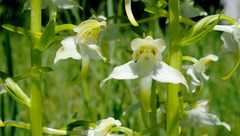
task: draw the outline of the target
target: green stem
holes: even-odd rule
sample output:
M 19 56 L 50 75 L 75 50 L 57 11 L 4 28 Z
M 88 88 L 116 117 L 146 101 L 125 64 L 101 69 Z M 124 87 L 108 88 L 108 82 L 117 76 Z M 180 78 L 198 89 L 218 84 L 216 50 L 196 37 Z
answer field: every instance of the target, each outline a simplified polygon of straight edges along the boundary
M 157 119 L 156 104 L 156 82 L 155 79 L 152 83 L 152 87 L 151 100 L 151 107 L 152 111 L 150 113 L 150 127 L 154 127 L 157 123 Z M 150 132 L 150 136 L 155 136 L 157 135 L 157 131 L 155 128 L 154 130 Z
M 60 130 L 52 128 L 45 127 L 41 128 L 43 129 L 43 133 L 58 135 L 67 135 L 65 134 L 74 135 L 80 135 L 83 133 L 80 131 L 72 131 Z M 30 124 L 18 121 L 9 120 L 4 122 L 6 124 L 4 125 L 11 126 L 25 129 L 30 129 Z
M 179 37 L 180 37 L 179 30 L 179 1 L 177 0 L 169 0 L 169 26 L 169 33 L 170 33 L 169 37 L 170 41 L 169 40 L 170 49 L 169 47 L 170 53 L 170 58 L 169 65 L 174 68 L 180 71 L 181 71 L 182 61 L 182 54 Z M 178 93 L 180 89 L 180 84 L 170 84 L 168 85 L 167 102 L 167 127 L 166 125 L 167 136 L 178 136 L 179 134 L 179 106 Z
M 42 136 L 42 100 L 41 98 L 42 84 L 41 73 L 32 75 L 31 80 L 31 90 L 30 107 L 30 111 L 29 109 L 30 114 L 31 134 L 33 136 Z M 31 30 L 37 32 L 41 32 L 41 0 L 31 0 Z M 33 49 L 35 44 L 36 44 L 38 39 L 34 38 L 32 38 L 31 55 L 31 69 L 35 69 L 36 68 L 41 67 L 42 63 L 42 55 L 40 51 L 36 50 Z
M 194 99 L 192 103 L 196 103 L 199 98 L 201 95 L 203 91 L 203 85 L 204 87 L 203 82 L 202 80 L 201 82 L 200 89 Z

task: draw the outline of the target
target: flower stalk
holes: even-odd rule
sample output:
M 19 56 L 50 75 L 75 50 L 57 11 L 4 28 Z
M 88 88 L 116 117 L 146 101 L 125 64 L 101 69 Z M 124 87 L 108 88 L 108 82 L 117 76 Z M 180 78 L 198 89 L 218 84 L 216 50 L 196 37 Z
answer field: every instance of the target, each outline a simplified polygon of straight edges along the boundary
M 42 83 L 41 74 L 39 73 L 40 74 L 36 74 L 32 75 L 31 80 L 31 89 L 30 108 L 29 110 L 30 114 L 31 134 L 31 135 L 36 136 L 42 136 L 42 98 L 41 100 Z M 41 0 L 31 0 L 31 31 L 40 32 L 41 32 Z M 40 51 L 36 50 L 33 49 L 35 44 L 37 43 L 38 39 L 34 38 L 32 38 L 31 55 L 31 69 L 35 69 L 36 68 L 41 67 L 42 63 L 42 55 Z
M 179 30 L 179 1 L 177 0 L 169 0 L 169 33 L 170 33 L 169 37 L 170 41 L 169 40 L 170 50 L 170 58 L 169 65 L 174 68 L 180 71 L 181 71 L 182 61 L 182 53 L 180 43 L 180 38 L 179 40 L 180 35 Z M 180 84 L 169 84 L 168 86 L 167 99 L 167 127 L 166 125 L 167 136 L 178 136 L 179 134 L 179 106 L 178 93 L 180 90 Z

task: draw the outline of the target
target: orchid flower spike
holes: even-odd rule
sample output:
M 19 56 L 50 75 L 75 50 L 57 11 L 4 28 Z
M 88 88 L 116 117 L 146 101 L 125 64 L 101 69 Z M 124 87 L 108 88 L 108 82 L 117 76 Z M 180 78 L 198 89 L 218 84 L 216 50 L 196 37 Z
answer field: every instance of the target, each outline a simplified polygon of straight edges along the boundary
M 90 128 L 87 133 L 87 136 L 109 136 L 109 133 L 108 132 L 114 127 L 119 127 L 121 126 L 121 122 L 118 120 L 113 119 L 115 118 L 110 117 L 109 118 L 100 120 L 100 121 L 96 123 L 97 125 L 95 129 L 94 128 Z
M 225 80 L 230 78 L 237 69 L 240 63 L 240 18 L 237 23 L 234 25 L 216 25 L 213 30 L 223 31 L 221 38 L 223 42 L 222 51 L 223 49 L 223 54 L 225 54 L 229 52 L 238 51 L 238 56 L 239 54 L 238 60 L 235 66 L 231 72 L 226 76 L 221 79 L 223 79 Z
M 218 57 L 216 55 L 210 54 L 209 55 L 197 61 L 197 59 L 193 65 L 189 65 L 183 66 L 183 69 L 187 69 L 187 74 L 192 77 L 191 84 L 191 91 L 194 93 L 196 89 L 197 86 L 203 86 L 204 81 L 207 81 L 209 79 L 209 75 L 208 77 L 204 72 L 205 72 L 210 61 L 217 61 L 218 59 Z M 200 79 L 200 80 L 198 79 L 199 77 Z
M 102 30 L 102 26 L 106 26 L 106 22 L 105 21 L 99 22 L 95 20 L 86 20 L 73 29 L 77 34 L 76 36 L 72 36 L 68 37 L 62 41 L 61 40 L 62 47 L 57 51 L 56 56 L 54 60 L 54 63 L 58 62 L 58 61 L 63 59 L 72 58 L 78 60 L 82 59 L 82 68 L 81 73 L 78 77 L 74 82 L 73 84 L 75 84 L 79 83 L 86 73 L 89 65 L 89 59 L 96 60 L 96 61 L 101 60 L 107 61 L 105 60 L 107 59 L 101 55 L 99 46 L 97 44 L 98 35 L 101 30 Z M 77 46 L 79 46 L 80 50 L 81 51 L 78 51 Z
M 125 0 L 125 8 L 127 16 L 132 24 L 132 25 L 137 26 L 139 25 L 135 19 L 132 12 L 131 5 L 131 0 Z
M 218 116 L 210 113 L 208 113 L 209 108 L 207 105 L 209 101 L 210 100 L 199 100 L 196 105 L 192 106 L 188 105 L 185 109 L 186 109 L 184 114 L 180 121 L 180 126 L 183 127 L 189 126 L 190 127 L 200 127 L 216 125 L 218 126 L 222 125 L 223 126 L 230 131 L 231 131 L 231 126 L 224 122 L 221 122 Z
M 144 39 L 136 38 L 131 43 L 131 47 L 133 51 L 134 51 L 132 56 L 134 60 L 132 60 L 127 63 L 117 67 L 115 67 L 110 75 L 100 83 L 100 86 L 104 86 L 102 85 L 108 80 L 113 78 L 114 79 L 134 79 L 139 78 L 140 80 L 140 94 L 143 107 L 145 111 L 149 112 L 151 111 L 150 104 L 151 89 L 152 83 L 152 79 L 153 79 L 159 82 L 168 83 L 172 83 L 176 84 L 181 83 L 186 86 L 188 90 L 188 86 L 186 80 L 182 74 L 177 70 L 171 67 L 162 61 L 162 53 L 165 49 L 165 45 L 163 39 L 159 39 L 153 40 L 152 36 L 148 36 Z

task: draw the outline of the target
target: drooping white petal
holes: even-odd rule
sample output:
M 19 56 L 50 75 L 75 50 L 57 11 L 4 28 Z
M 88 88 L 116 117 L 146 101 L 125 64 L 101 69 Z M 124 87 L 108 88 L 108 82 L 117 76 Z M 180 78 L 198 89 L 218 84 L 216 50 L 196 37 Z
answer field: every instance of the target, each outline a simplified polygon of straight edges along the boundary
M 120 66 L 114 68 L 110 75 L 100 83 L 100 87 L 101 86 L 108 80 L 113 78 L 114 79 L 121 79 L 119 80 L 126 79 L 135 79 L 139 77 L 138 74 L 139 74 L 137 64 L 133 61 L 129 61 L 129 62 Z
M 59 8 L 64 9 L 69 9 L 74 7 L 78 7 L 79 6 L 75 1 L 71 0 L 52 0 L 52 1 L 54 4 L 55 5 Z
M 197 107 L 189 110 L 185 111 L 187 115 L 186 116 L 185 118 L 184 116 L 180 122 L 180 124 L 182 127 L 189 126 L 194 127 L 198 126 L 201 127 L 206 126 L 217 125 L 217 126 L 221 125 L 228 129 L 230 131 L 231 131 L 231 127 L 226 123 L 225 122 L 221 122 L 218 116 L 210 113 L 206 113 L 208 112 L 208 105 L 207 107 L 208 100 L 197 101 Z
M 88 44 L 88 51 L 89 57 L 93 60 L 98 60 L 96 61 L 101 60 L 107 61 L 105 60 L 108 60 L 104 57 L 102 55 L 100 51 L 100 50 L 99 46 L 98 46 L 94 44 L 90 44 L 89 46 Z
M 61 40 L 61 44 L 64 45 L 60 48 L 59 49 L 56 54 L 56 56 L 54 60 L 54 64 L 55 63 L 58 61 L 62 59 L 72 58 L 78 60 L 82 59 L 81 58 L 81 55 L 78 53 L 76 43 L 75 45 L 75 40 L 73 36 L 71 37 L 69 37 L 65 39 L 62 42 Z
M 154 60 L 154 55 L 151 53 L 142 53 L 137 63 L 139 72 L 140 82 L 140 92 L 142 104 L 145 111 L 150 112 L 151 112 L 150 100 L 151 96 L 152 79 Z
M 125 0 L 125 7 L 126 13 L 129 19 L 132 24 L 132 25 L 137 26 L 139 25 L 136 21 L 133 15 L 131 7 L 131 0 Z
M 196 87 L 201 85 L 201 83 L 199 79 L 198 79 L 196 75 L 197 75 L 197 74 L 193 68 L 193 66 L 189 68 L 186 73 L 190 76 L 191 76 L 192 80 L 191 78 L 191 84 L 190 89 L 191 87 L 191 92 L 193 92 L 193 94 L 196 90 Z
M 165 63 L 161 61 L 162 62 L 158 62 L 160 63 L 154 65 L 153 74 L 152 78 L 157 81 L 159 82 L 168 83 L 172 83 L 176 84 L 181 83 L 186 86 L 187 90 L 189 90 L 189 88 L 187 84 L 187 82 L 185 78 L 180 71 L 177 70 L 171 67 Z

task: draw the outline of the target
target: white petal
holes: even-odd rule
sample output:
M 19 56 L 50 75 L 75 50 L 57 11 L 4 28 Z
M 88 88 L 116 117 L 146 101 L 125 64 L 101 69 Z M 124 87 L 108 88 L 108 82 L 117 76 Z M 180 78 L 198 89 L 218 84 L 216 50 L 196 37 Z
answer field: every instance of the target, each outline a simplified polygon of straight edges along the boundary
M 191 89 L 191 91 L 193 94 L 196 90 L 196 87 L 201 85 L 201 83 L 199 79 L 197 77 L 196 73 L 193 68 L 193 66 L 189 68 L 186 73 L 190 76 L 191 76 L 192 80 L 191 78 L 191 87 L 190 85 Z
M 60 48 L 59 49 L 56 54 L 56 56 L 54 60 L 54 64 L 55 63 L 60 60 L 63 59 L 72 58 L 78 60 L 82 59 L 81 58 L 81 55 L 78 53 L 76 44 L 75 43 L 74 37 L 72 36 L 73 37 L 69 37 L 65 39 L 62 42 L 61 40 L 61 44 L 64 45 Z
M 238 43 L 234 37 L 233 34 L 225 32 L 221 35 L 221 40 L 223 41 L 222 50 L 223 55 L 229 52 L 233 52 L 238 50 Z
M 100 87 L 101 86 L 108 80 L 113 78 L 114 79 L 135 79 L 139 77 L 138 74 L 139 73 L 138 70 L 137 64 L 133 61 L 129 61 L 129 62 L 120 66 L 114 68 L 110 75 L 100 83 Z
M 126 13 L 130 21 L 134 26 L 138 26 L 139 25 L 136 21 L 133 15 L 131 7 L 131 0 L 125 0 L 125 7 Z
M 218 31 L 222 31 L 232 34 L 233 32 L 233 28 L 231 26 L 227 25 L 217 25 L 212 29 Z
M 71 0 L 52 0 L 54 4 L 55 5 L 59 8 L 66 9 L 68 9 L 79 6 L 75 1 Z
M 175 69 L 171 67 L 165 63 L 161 61 L 161 62 L 157 63 L 159 64 L 154 65 L 153 78 L 155 80 L 159 82 L 169 83 L 173 83 L 176 84 L 181 83 L 186 86 L 187 90 L 189 90 L 189 88 L 187 84 L 187 82 L 185 78 L 182 74 L 182 73 Z
M 95 61 L 102 60 L 106 61 L 106 58 L 102 56 L 101 51 L 100 53 L 100 49 L 97 45 L 93 44 L 89 44 L 91 45 L 88 45 L 88 49 L 89 57 L 93 60 L 97 60 Z

